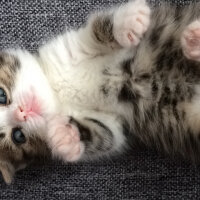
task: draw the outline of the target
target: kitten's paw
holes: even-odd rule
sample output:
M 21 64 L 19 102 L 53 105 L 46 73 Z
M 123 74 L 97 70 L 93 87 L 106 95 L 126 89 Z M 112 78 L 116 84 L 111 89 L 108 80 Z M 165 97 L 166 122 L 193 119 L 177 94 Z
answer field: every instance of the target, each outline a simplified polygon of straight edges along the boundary
M 74 125 L 70 124 L 69 123 L 69 119 L 66 119 L 66 117 L 57 116 L 55 117 L 49 121 L 48 126 L 48 144 L 52 151 L 53 156 L 55 156 L 65 161 L 70 162 L 76 161 L 79 160 L 84 150 L 84 146 L 80 140 L 80 136 L 79 131 Z
M 123 47 L 127 47 L 136 46 L 138 45 L 143 35 L 147 30 L 149 26 L 150 22 L 150 13 L 151 15 L 150 7 L 147 5 L 145 0 L 135 0 L 137 1 L 132 1 L 128 3 L 121 7 L 115 12 L 114 17 L 113 33 L 115 38 L 119 44 Z
M 195 20 L 197 21 L 192 22 L 184 31 L 181 37 L 182 48 L 185 56 L 189 59 L 196 60 L 196 61 L 200 61 L 200 22 L 199 20 Z

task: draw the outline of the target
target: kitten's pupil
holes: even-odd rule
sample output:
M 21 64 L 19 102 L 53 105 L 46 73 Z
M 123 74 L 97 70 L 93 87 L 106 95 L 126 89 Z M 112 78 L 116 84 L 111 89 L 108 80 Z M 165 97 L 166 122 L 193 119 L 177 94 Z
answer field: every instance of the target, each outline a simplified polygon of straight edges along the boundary
M 0 104 L 1 104 L 5 105 L 7 102 L 7 97 L 5 92 L 1 87 L 0 89 Z
M 26 142 L 26 139 L 23 133 L 20 128 L 14 128 L 12 131 L 12 139 L 15 144 L 22 144 Z

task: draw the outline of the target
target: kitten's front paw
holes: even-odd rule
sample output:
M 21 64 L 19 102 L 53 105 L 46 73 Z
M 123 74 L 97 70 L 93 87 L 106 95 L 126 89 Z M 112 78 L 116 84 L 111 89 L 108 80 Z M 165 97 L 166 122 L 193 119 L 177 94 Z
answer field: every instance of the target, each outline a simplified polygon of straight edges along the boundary
M 115 38 L 122 47 L 127 47 L 136 46 L 139 44 L 140 40 L 145 32 L 146 32 L 149 26 L 150 22 L 150 16 L 151 12 L 149 6 L 147 5 L 145 0 L 135 0 L 137 1 L 132 1 L 123 6 L 118 9 L 114 15 L 114 20 L 113 33 Z
M 71 162 L 79 160 L 84 150 L 83 144 L 80 140 L 80 136 L 79 131 L 74 125 L 70 124 L 69 125 L 69 121 L 70 120 L 65 117 L 57 116 L 55 117 L 49 121 L 48 126 L 48 132 L 47 136 L 49 146 L 52 151 L 53 156 L 55 156 L 63 160 L 64 161 Z
M 200 61 L 200 22 L 199 20 L 195 20 L 197 21 L 192 22 L 184 31 L 181 37 L 182 48 L 185 56 L 190 59 L 198 61 Z

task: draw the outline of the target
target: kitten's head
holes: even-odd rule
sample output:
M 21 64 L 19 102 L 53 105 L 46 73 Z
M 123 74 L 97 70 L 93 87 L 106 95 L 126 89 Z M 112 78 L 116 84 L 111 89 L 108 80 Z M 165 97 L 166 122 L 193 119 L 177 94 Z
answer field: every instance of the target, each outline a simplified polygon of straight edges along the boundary
M 0 168 L 3 178 L 7 183 L 11 183 L 15 171 L 24 168 L 35 156 L 47 154 L 47 146 L 44 141 L 46 126 L 46 120 L 49 114 L 53 112 L 55 108 L 54 104 L 53 95 L 46 79 L 37 61 L 33 56 L 26 52 L 18 51 L 14 52 L 8 52 L 0 53 Z

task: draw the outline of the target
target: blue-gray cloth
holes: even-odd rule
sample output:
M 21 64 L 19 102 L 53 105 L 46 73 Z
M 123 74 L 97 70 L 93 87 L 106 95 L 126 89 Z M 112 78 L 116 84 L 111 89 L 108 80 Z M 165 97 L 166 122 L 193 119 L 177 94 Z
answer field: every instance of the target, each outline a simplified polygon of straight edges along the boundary
M 45 164 L 36 164 L 18 173 L 15 178 L 15 182 L 8 187 L 0 178 L 0 199 L 18 200 L 19 199 L 31 200 L 54 199 L 58 200 L 62 199 L 83 200 L 87 199 L 92 200 L 126 200 L 135 199 L 140 200 L 152 199 L 156 200 L 161 199 L 187 199 L 200 199 L 200 167 L 189 164 L 180 160 L 173 160 L 166 157 L 158 155 L 157 153 L 146 150 L 137 150 L 119 158 L 114 158 L 111 160 L 86 163 L 64 165 L 58 162 L 49 162 Z M 79 27 L 84 21 L 90 11 L 123 2 L 119 0 L 32 0 L 0 0 L 0 49 L 15 47 L 25 48 L 33 52 L 42 44 L 56 34 L 64 31 L 66 27 Z M 192 1 L 176 0 L 169 1 L 180 6 L 187 4 Z M 160 0 L 151 0 L 152 5 L 160 4 Z

